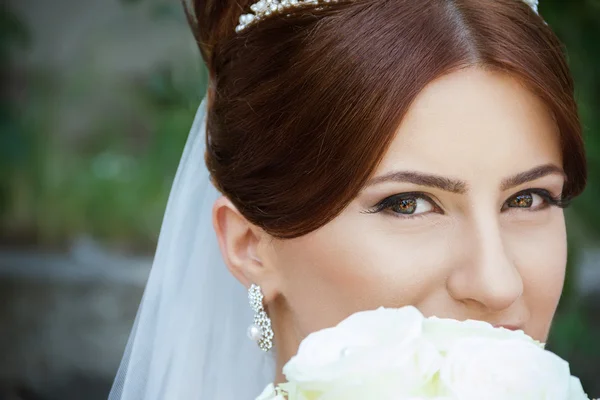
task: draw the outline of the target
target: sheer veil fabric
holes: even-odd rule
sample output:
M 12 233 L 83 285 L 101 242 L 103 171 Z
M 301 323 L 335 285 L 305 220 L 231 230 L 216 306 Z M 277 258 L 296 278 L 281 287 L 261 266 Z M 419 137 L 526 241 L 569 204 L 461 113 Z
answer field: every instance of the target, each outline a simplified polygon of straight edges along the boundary
M 273 356 L 264 353 L 246 335 L 247 328 L 252 322 L 253 315 L 248 303 L 246 290 L 228 271 L 222 259 L 212 224 L 212 204 L 221 195 L 211 183 L 204 161 L 206 142 L 206 97 L 200 105 L 187 141 L 171 191 L 161 230 L 154 262 L 125 352 L 108 400 L 237 400 L 254 399 L 275 376 Z

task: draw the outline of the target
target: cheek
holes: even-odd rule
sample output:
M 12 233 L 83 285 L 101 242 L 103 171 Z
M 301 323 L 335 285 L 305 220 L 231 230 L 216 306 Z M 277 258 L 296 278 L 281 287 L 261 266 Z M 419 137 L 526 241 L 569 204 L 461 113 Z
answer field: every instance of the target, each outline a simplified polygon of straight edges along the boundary
M 520 225 L 508 231 L 507 240 L 524 284 L 524 300 L 530 313 L 529 331 L 535 337 L 542 338 L 546 337 L 563 289 L 567 258 L 567 250 L 566 233 L 563 210 L 554 209 L 545 224 L 526 224 Z
M 354 219 L 340 218 L 321 229 L 304 237 L 283 242 L 278 250 L 278 264 L 281 268 L 284 284 L 283 292 L 299 330 L 304 334 L 334 325 L 356 311 L 376 308 L 381 306 L 398 307 L 409 304 L 416 304 L 431 293 L 444 288 L 447 271 L 443 264 L 448 264 L 448 229 L 429 229 L 422 232 L 398 232 L 399 221 L 394 221 L 392 217 L 382 225 L 382 216 L 371 215 Z

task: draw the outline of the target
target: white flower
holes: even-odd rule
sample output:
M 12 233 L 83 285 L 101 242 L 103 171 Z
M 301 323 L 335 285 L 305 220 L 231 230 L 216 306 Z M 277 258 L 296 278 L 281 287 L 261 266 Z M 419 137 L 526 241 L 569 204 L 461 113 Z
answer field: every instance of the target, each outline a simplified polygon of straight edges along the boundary
M 571 380 L 568 363 L 552 353 L 544 350 L 530 342 L 518 339 L 495 339 L 471 337 L 457 340 L 448 353 L 440 373 L 440 379 L 449 394 L 461 400 L 506 400 L 562 400 L 569 399 Z
M 257 400 L 364 400 L 369 399 L 396 400 L 588 400 L 578 379 L 570 376 L 569 364 L 557 356 L 543 349 L 542 345 L 523 332 L 494 327 L 488 323 L 474 320 L 462 321 L 432 317 L 426 318 L 413 306 L 396 309 L 379 309 L 354 314 L 334 327 L 310 334 L 300 345 L 298 353 L 284 366 L 283 371 L 288 381 L 275 389 L 271 384 Z
M 403 393 L 403 388 L 395 384 L 393 379 L 389 379 L 384 381 L 377 381 L 361 385 L 349 385 L 345 387 L 337 386 L 331 390 L 319 395 L 318 400 L 408 400 L 456 400 L 449 397 L 439 397 L 434 395 L 430 396 L 424 395 L 407 395 Z
M 569 388 L 569 395 L 568 400 L 578 400 L 582 399 L 584 400 L 588 400 L 588 397 L 584 391 L 579 378 L 572 376 L 571 376 Z
M 273 384 L 271 382 L 264 390 L 255 400 L 285 400 L 285 399 L 282 395 L 278 394 Z
M 454 346 L 455 341 L 470 337 L 490 338 L 502 340 L 522 340 L 534 344 L 543 349 L 544 345 L 527 335 L 521 330 L 514 331 L 503 328 L 496 328 L 489 323 L 483 321 L 475 320 L 458 321 L 458 320 L 433 317 L 428 317 L 423 324 L 423 332 L 426 338 L 433 342 L 440 352 L 444 353 Z
M 282 368 L 287 380 L 296 383 L 301 390 L 325 392 L 334 388 L 338 391 L 357 391 L 361 387 L 367 385 L 372 389 L 375 381 L 383 390 L 395 390 L 397 396 L 424 391 L 441 364 L 441 357 L 433 345 L 422 337 L 423 316 L 415 307 L 405 307 L 400 309 L 379 309 L 354 314 L 334 327 L 310 334 L 300 345 L 298 353 Z

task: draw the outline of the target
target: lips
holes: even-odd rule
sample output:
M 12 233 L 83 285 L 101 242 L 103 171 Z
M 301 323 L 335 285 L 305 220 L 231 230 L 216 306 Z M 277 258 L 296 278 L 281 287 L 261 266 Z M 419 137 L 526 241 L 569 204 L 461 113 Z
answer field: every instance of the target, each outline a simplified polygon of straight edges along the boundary
M 513 331 L 522 330 L 522 328 L 518 326 L 514 325 L 504 324 L 500 324 L 498 325 L 494 325 L 495 328 L 502 328 L 507 329 Z

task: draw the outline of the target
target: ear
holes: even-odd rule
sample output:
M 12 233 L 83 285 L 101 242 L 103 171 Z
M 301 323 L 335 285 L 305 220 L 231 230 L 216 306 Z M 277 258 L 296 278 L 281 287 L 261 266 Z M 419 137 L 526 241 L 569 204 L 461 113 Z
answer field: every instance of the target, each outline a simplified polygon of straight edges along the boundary
M 273 267 L 264 262 L 266 258 L 264 253 L 268 247 L 270 236 L 260 228 L 250 223 L 227 197 L 223 196 L 215 201 L 213 208 L 213 224 L 223 258 L 231 274 L 247 288 L 253 283 L 261 286 L 266 302 L 272 301 L 277 294 L 277 286 L 275 282 L 275 272 Z

